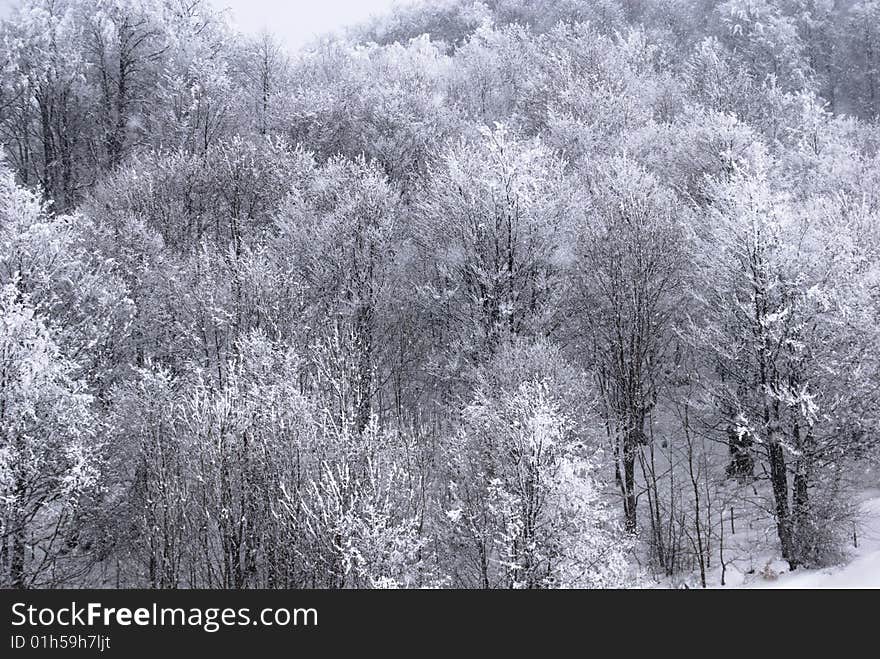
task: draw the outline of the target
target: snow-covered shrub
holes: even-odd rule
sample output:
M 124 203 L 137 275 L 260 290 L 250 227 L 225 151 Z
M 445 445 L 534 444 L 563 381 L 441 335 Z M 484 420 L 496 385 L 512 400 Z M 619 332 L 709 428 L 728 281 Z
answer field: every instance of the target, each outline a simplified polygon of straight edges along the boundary
M 461 427 L 449 443 L 451 478 L 446 516 L 450 523 L 453 550 L 460 559 L 460 578 L 469 586 L 523 588 L 570 587 L 612 587 L 625 583 L 627 541 L 602 494 L 596 471 L 602 459 L 581 419 L 577 419 L 566 405 L 566 392 L 559 375 L 567 371 L 552 347 L 540 344 L 529 351 L 516 343 L 491 366 L 508 384 L 491 388 L 477 388 L 472 400 L 461 412 Z M 518 381 L 503 377 L 516 372 L 509 358 L 530 354 L 532 358 L 542 356 L 544 366 L 524 368 L 532 374 Z
M 46 323 L 13 283 L 0 288 L 0 541 L 5 549 L 0 566 L 0 584 L 16 587 L 57 585 L 64 571 L 57 569 L 56 560 L 76 546 L 75 515 L 81 496 L 97 486 L 100 462 L 91 407 L 92 397 L 84 391 L 84 384 L 74 376 L 77 366 L 60 351 Z

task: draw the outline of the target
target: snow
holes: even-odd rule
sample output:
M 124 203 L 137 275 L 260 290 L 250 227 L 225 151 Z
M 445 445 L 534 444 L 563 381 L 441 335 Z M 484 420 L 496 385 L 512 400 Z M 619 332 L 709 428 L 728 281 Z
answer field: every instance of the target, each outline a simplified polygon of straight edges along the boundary
M 745 584 L 748 588 L 777 588 L 796 589 L 829 588 L 880 588 L 880 490 L 871 490 L 866 496 L 860 507 L 860 523 L 858 529 L 858 548 L 851 549 L 851 561 L 841 566 L 812 570 L 799 570 L 781 573 L 775 580 L 762 580 Z

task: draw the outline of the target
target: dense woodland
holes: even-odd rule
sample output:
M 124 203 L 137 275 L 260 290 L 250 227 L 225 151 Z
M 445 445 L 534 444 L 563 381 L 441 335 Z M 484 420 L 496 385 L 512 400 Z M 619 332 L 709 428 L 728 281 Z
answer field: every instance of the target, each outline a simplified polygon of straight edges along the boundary
M 876 481 L 880 428 L 880 3 L 875 0 L 436 0 L 405 7 L 297 52 L 286 52 L 271 35 L 244 37 L 205 0 L 25 0 L 0 29 L 0 583 L 18 588 L 82 586 L 167 588 L 610 587 L 705 582 L 750 551 L 780 557 L 794 570 L 837 562 L 858 534 L 853 497 Z M 750 548 L 730 543 L 748 527 Z

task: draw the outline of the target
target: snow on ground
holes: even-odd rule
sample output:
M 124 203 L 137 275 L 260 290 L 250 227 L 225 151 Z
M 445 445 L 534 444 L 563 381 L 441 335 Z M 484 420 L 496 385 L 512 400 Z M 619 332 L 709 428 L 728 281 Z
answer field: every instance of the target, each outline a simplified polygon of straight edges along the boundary
M 843 566 L 812 570 L 797 570 L 793 572 L 784 572 L 772 580 L 761 580 L 745 583 L 744 587 L 759 588 L 880 588 L 880 490 L 872 490 L 867 493 L 860 507 L 858 534 L 858 547 L 851 550 L 852 560 Z
M 859 511 L 856 521 L 857 548 L 851 545 L 846 551 L 848 559 L 839 565 L 825 568 L 789 570 L 788 563 L 780 559 L 775 526 L 771 516 L 760 512 L 738 511 L 735 532 L 724 535 L 723 553 L 725 560 L 723 586 L 717 535 L 712 550 L 712 562 L 706 573 L 707 587 L 712 588 L 798 589 L 831 588 L 880 588 L 880 487 L 865 490 L 860 497 Z M 651 587 L 668 588 L 700 588 L 699 573 L 695 570 L 686 575 L 671 579 L 657 579 Z M 729 510 L 725 515 L 725 529 L 730 529 Z

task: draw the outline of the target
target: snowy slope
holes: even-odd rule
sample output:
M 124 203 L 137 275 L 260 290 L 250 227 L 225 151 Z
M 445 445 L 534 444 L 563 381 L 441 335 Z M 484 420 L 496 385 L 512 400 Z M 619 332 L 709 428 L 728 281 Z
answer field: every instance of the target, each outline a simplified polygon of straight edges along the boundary
M 800 570 L 782 574 L 773 581 L 762 581 L 747 583 L 744 587 L 757 588 L 880 588 L 880 490 L 871 491 L 860 507 L 859 547 L 852 550 L 852 560 L 844 566 L 814 570 Z

